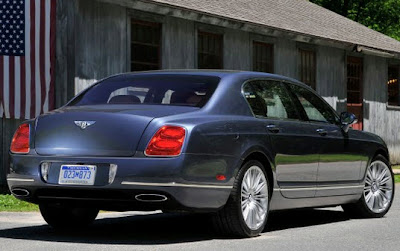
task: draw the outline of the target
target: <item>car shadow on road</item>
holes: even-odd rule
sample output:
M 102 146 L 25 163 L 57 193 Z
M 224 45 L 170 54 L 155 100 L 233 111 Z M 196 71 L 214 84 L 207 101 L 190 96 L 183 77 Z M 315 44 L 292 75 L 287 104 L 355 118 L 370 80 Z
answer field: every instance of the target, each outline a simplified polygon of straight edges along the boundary
M 144 215 L 137 215 L 113 218 L 104 218 L 96 220 L 94 224 L 87 228 L 73 231 L 57 231 L 46 225 L 32 226 L 7 229 L 0 230 L 0 238 L 35 240 L 75 243 L 118 244 L 138 244 L 142 245 L 163 244 L 168 244 L 201 241 L 215 239 L 226 239 L 226 237 L 216 234 L 213 230 L 208 215 L 196 214 L 163 214 Z M 331 223 L 345 221 L 350 219 L 341 211 L 310 209 L 306 210 L 295 210 L 271 213 L 267 227 L 263 232 L 271 232 Z

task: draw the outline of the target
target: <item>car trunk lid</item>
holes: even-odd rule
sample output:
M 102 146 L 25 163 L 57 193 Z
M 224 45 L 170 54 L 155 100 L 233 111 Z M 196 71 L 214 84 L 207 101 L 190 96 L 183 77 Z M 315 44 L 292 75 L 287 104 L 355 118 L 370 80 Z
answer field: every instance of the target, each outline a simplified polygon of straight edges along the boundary
M 35 132 L 35 146 L 36 152 L 40 155 L 88 156 L 133 156 L 135 152 L 140 139 L 148 124 L 156 117 L 160 117 L 197 110 L 197 108 L 189 107 L 168 107 L 152 106 L 132 107 L 128 109 L 120 105 L 110 105 L 106 106 L 68 107 L 43 115 L 38 118 Z

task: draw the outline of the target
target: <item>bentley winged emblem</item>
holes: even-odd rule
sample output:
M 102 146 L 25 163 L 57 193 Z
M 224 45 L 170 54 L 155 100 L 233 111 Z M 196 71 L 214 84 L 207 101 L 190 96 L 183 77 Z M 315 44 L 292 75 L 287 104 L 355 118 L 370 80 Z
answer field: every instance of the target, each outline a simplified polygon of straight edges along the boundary
M 76 125 L 82 129 L 82 130 L 85 129 L 90 126 L 94 124 L 95 124 L 96 121 L 74 121 L 75 125 Z

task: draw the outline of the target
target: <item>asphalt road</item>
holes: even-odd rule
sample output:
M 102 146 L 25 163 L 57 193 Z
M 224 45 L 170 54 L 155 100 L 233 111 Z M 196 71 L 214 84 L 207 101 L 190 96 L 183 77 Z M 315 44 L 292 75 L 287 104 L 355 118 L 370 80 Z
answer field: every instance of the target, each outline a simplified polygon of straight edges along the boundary
M 205 217 L 193 215 L 162 214 L 158 212 L 146 213 L 131 212 L 123 213 L 101 213 L 95 223 L 89 229 L 72 232 L 56 232 L 45 224 L 39 213 L 0 213 L 0 250 L 64 250 L 176 250 L 264 250 L 364 250 L 400 250 L 400 186 L 397 186 L 397 194 L 390 212 L 382 219 L 348 219 L 339 207 L 322 209 L 289 211 L 270 214 L 267 230 L 258 237 L 250 239 L 230 239 L 216 235 L 211 230 Z

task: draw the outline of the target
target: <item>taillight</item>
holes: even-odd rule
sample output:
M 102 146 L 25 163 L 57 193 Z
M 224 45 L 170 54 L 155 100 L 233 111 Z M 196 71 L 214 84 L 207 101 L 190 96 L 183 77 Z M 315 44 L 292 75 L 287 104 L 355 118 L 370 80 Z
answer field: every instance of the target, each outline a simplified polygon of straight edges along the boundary
M 156 133 L 150 141 L 144 153 L 148 156 L 178 156 L 181 152 L 181 151 L 185 137 L 186 132 L 183 127 L 175 126 L 162 126 Z
M 14 135 L 11 143 L 10 150 L 13 153 L 29 153 L 30 147 L 29 148 L 30 142 L 29 138 L 30 136 L 30 128 L 29 124 L 21 124 L 17 130 Z

